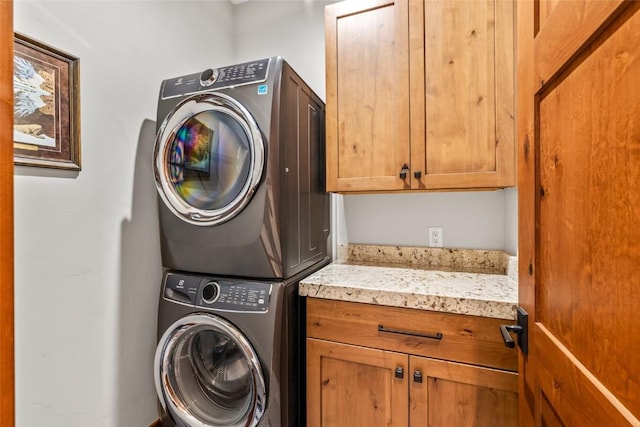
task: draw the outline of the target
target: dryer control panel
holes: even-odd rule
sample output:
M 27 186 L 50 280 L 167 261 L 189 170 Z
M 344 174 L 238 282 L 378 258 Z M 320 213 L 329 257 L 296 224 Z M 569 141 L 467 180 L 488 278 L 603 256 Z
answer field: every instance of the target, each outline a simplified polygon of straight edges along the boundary
M 270 62 L 270 58 L 214 69 L 208 69 L 201 72 L 166 80 L 163 82 L 161 90 L 161 99 L 166 99 L 186 95 L 193 94 L 204 91 L 238 86 L 248 84 L 266 82 Z
M 268 312 L 272 288 L 270 283 L 250 281 L 211 278 L 180 274 L 169 273 L 166 277 L 163 295 L 165 299 L 191 306 L 228 311 L 257 312 Z

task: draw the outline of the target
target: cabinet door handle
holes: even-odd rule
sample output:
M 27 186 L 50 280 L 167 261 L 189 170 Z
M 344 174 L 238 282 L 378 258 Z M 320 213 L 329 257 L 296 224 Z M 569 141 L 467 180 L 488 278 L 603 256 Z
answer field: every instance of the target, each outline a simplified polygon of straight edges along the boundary
M 405 180 L 407 178 L 407 174 L 409 170 L 409 166 L 405 163 L 402 167 L 400 171 L 399 176 L 402 180 Z
M 404 375 L 404 371 L 402 367 L 397 367 L 395 370 L 395 377 L 401 379 L 403 379 Z
M 503 340 L 506 347 L 510 348 L 514 348 L 515 344 L 514 340 L 510 337 L 509 331 L 512 331 L 518 334 L 522 333 L 523 328 L 518 325 L 500 325 L 500 329 Z
M 423 381 L 423 377 L 421 372 L 416 370 L 414 373 L 414 381 L 418 383 L 422 383 Z
M 420 171 L 414 171 L 414 178 L 419 179 L 421 178 L 422 174 L 422 172 Z
M 443 339 L 443 335 L 440 331 L 434 334 L 428 334 L 409 331 L 405 331 L 396 329 L 386 328 L 383 325 L 379 324 L 378 329 L 379 332 L 383 332 L 397 334 L 413 336 L 432 339 L 439 340 Z

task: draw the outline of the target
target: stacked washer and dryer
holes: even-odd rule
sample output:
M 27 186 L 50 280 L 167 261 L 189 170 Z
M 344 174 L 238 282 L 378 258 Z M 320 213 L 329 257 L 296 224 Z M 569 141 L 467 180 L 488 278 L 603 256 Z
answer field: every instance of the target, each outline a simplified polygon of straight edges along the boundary
M 163 426 L 180 427 L 290 427 L 303 425 L 302 406 L 304 369 L 297 286 L 300 280 L 328 263 L 327 242 L 329 231 L 329 196 L 324 190 L 324 104 L 282 58 L 274 57 L 168 79 L 162 83 L 158 106 L 158 128 L 154 151 L 154 173 L 158 192 L 161 251 L 164 270 L 158 313 L 158 343 L 154 362 L 155 378 Z

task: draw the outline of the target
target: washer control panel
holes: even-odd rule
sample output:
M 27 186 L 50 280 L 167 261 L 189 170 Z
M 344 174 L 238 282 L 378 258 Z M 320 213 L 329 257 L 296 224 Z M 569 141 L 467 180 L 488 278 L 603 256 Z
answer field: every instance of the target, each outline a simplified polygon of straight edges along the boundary
M 208 69 L 201 72 L 166 80 L 163 83 L 161 90 L 161 98 L 166 99 L 184 95 L 197 93 L 201 91 L 231 87 L 254 83 L 258 83 L 266 81 L 269 67 L 270 59 L 268 58 L 235 65 L 213 69 Z
M 196 303 L 196 307 L 211 308 L 233 311 L 252 311 L 267 312 L 268 308 L 272 284 L 251 282 L 216 280 L 215 285 L 218 290 L 215 300 L 207 300 L 205 293 L 211 287 L 212 283 L 208 283 L 203 286 L 203 293 Z
M 163 293 L 164 299 L 191 306 L 228 311 L 259 312 L 268 312 L 272 288 L 271 283 L 248 281 L 210 278 L 181 274 L 169 273 L 166 277 Z

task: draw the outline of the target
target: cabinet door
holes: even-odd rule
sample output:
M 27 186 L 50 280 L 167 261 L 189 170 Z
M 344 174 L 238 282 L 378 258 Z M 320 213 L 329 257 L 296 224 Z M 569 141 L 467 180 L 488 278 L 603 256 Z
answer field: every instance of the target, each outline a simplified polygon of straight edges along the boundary
M 403 354 L 313 339 L 307 339 L 307 427 L 406 427 L 408 423 L 408 385 L 406 378 L 397 378 L 395 372 L 398 367 L 406 372 L 408 365 L 408 356 Z
M 411 106 L 412 169 L 422 171 L 422 179 L 413 181 L 413 188 L 428 188 L 432 189 L 505 187 L 515 185 L 514 62 L 514 2 L 510 0 L 469 1 L 465 0 L 432 0 L 425 2 L 410 2 Z
M 411 176 L 408 171 L 404 180 L 399 175 L 404 165 L 409 163 L 409 153 L 408 0 L 366 0 L 338 3 L 327 6 L 325 15 L 327 99 L 326 103 L 327 151 L 327 191 L 341 192 L 409 189 Z
M 517 410 L 518 400 L 517 390 L 518 384 L 517 373 L 420 357 L 410 356 L 410 373 L 411 377 L 410 394 L 411 398 L 410 409 L 411 427 L 425 426 L 436 427 L 462 426 L 487 427 L 518 427 L 518 414 Z M 415 372 L 422 374 L 421 382 L 416 381 Z

